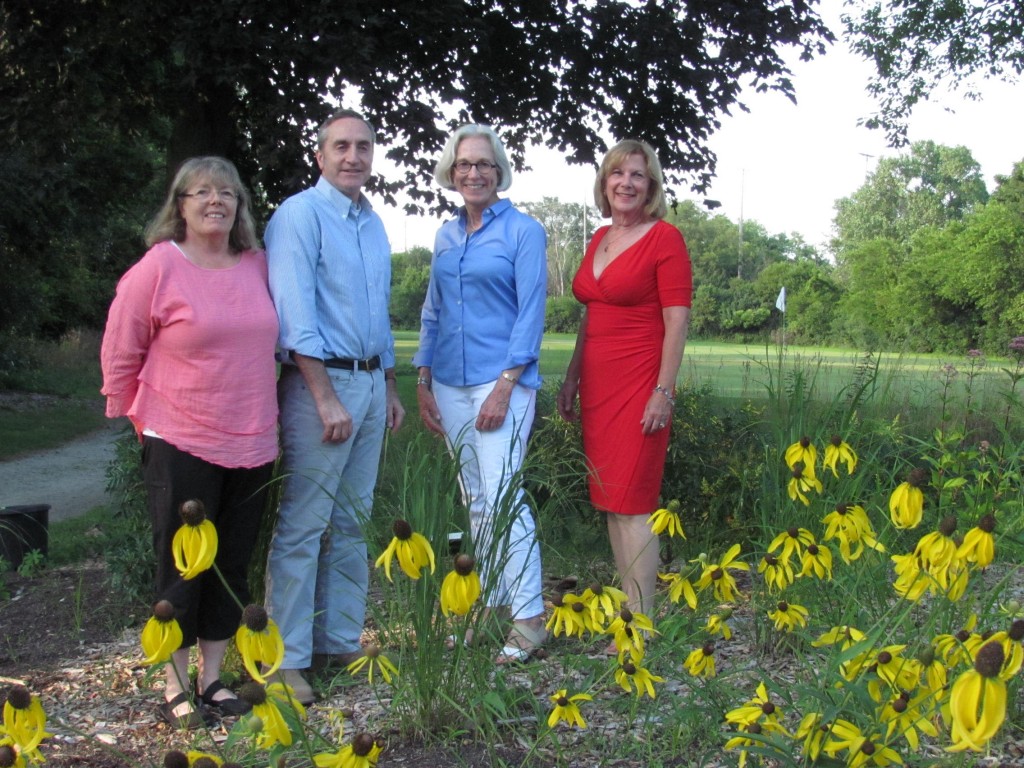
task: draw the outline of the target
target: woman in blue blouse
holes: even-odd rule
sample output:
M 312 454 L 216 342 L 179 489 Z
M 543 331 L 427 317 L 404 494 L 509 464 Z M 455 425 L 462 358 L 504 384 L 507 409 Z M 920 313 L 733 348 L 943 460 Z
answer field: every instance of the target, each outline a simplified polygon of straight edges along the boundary
M 417 391 L 421 417 L 429 429 L 444 436 L 458 461 L 464 500 L 469 510 L 473 543 L 483 581 L 484 602 L 490 608 L 509 606 L 513 622 L 497 664 L 526 661 L 545 640 L 540 559 L 532 515 L 525 502 L 518 475 L 535 412 L 536 393 L 542 384 L 537 368 L 544 323 L 546 288 L 546 236 L 542 225 L 497 196 L 511 185 L 511 169 L 500 140 L 490 127 L 465 124 L 451 136 L 435 169 L 435 180 L 444 188 L 458 192 L 465 203 L 455 218 L 443 224 L 436 236 L 428 290 L 421 317 L 420 346 L 413 360 L 419 371 Z

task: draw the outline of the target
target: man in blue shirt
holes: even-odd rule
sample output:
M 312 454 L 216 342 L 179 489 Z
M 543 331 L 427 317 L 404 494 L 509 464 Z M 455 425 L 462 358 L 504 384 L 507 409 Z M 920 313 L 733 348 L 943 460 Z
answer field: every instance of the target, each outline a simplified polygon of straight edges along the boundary
M 361 655 L 360 638 L 364 620 L 368 580 L 367 551 L 361 527 L 369 518 L 385 429 L 398 430 L 405 414 L 396 390 L 394 344 L 389 322 L 390 248 L 382 222 L 360 190 L 371 174 L 375 136 L 371 125 L 355 111 L 338 109 L 319 127 L 316 159 L 322 175 L 315 186 L 285 200 L 272 217 L 265 234 L 271 291 L 280 321 L 280 347 L 285 358 L 279 385 L 283 484 L 279 518 L 271 544 L 267 572 L 267 607 L 281 631 L 286 651 L 279 678 L 292 687 L 299 702 L 312 703 L 315 695 L 300 671 L 312 665 L 345 664 Z

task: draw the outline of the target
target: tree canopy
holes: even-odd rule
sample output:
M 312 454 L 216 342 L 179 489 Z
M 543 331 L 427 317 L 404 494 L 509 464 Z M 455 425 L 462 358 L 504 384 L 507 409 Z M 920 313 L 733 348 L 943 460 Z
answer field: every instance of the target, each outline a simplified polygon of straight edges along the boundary
M 75 143 L 75 121 L 84 120 L 164 139 L 170 168 L 189 155 L 212 152 L 230 157 L 275 202 L 310 181 L 309 130 L 351 86 L 359 90 L 362 108 L 377 126 L 390 158 L 404 170 L 404 177 L 378 182 L 385 197 L 402 187 L 416 199 L 432 201 L 434 192 L 422 182 L 453 123 L 473 121 L 495 124 L 518 159 L 527 143 L 542 141 L 565 152 L 570 162 L 593 163 L 604 149 L 603 135 L 644 137 L 654 144 L 675 182 L 690 177 L 699 187 L 709 182 L 715 160 L 706 143 L 724 113 L 741 106 L 741 88 L 772 89 L 794 96 L 781 51 L 794 45 L 805 58 L 821 52 L 832 37 L 814 11 L 815 2 L 759 0 L 738 4 L 686 0 L 640 3 L 618 0 L 551 2 L 536 0 L 460 0 L 309 3 L 226 0 L 210 5 L 171 2 L 149 4 L 143 13 L 130 0 L 0 0 L 0 132 L 7 143 L 42 134 L 67 147 Z
M 940 89 L 963 88 L 968 98 L 977 98 L 976 84 L 983 78 L 1014 78 L 1024 72 L 1024 4 L 1017 0 L 938 0 L 850 0 L 842 19 L 852 48 L 874 64 L 876 73 L 868 89 L 879 101 L 879 112 L 867 121 L 868 126 L 883 128 L 894 147 L 906 143 L 906 121 L 914 107 Z

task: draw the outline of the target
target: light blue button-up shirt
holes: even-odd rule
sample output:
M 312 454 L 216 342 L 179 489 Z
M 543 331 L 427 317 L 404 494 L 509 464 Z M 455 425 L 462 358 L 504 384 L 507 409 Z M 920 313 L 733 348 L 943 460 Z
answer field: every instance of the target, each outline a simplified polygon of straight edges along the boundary
M 285 200 L 271 218 L 265 236 L 271 294 L 280 319 L 280 349 L 319 359 L 335 358 L 366 359 L 380 354 L 384 368 L 394 367 L 394 344 L 388 312 L 391 276 L 390 247 L 382 221 L 371 208 L 365 196 L 361 194 L 358 205 L 321 177 L 315 186 Z
M 544 328 L 547 272 L 546 259 L 546 235 L 541 223 L 514 208 L 508 200 L 500 200 L 483 212 L 483 226 L 467 237 L 465 209 L 441 227 L 436 236 L 428 290 L 421 316 L 419 349 L 413 359 L 414 366 L 430 366 L 433 379 L 450 386 L 472 386 L 496 380 L 504 370 L 525 365 L 518 383 L 537 390 L 542 384 L 537 365 Z

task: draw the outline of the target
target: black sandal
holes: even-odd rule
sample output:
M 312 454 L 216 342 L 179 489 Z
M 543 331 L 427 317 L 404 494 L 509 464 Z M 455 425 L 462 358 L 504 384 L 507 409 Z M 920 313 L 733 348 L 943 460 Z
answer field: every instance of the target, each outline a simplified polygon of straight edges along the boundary
M 190 692 L 182 691 L 172 699 L 157 706 L 158 715 L 167 723 L 177 729 L 193 730 L 209 726 L 213 719 L 208 713 L 200 709 L 193 702 L 193 708 L 187 713 L 180 715 L 174 714 L 174 710 L 182 704 L 190 701 Z
M 252 708 L 251 704 L 235 696 L 219 699 L 214 699 L 214 695 L 223 690 L 229 690 L 220 680 L 216 680 L 206 688 L 204 692 L 199 695 L 201 701 L 209 707 L 216 709 L 224 716 L 238 716 L 249 713 Z

